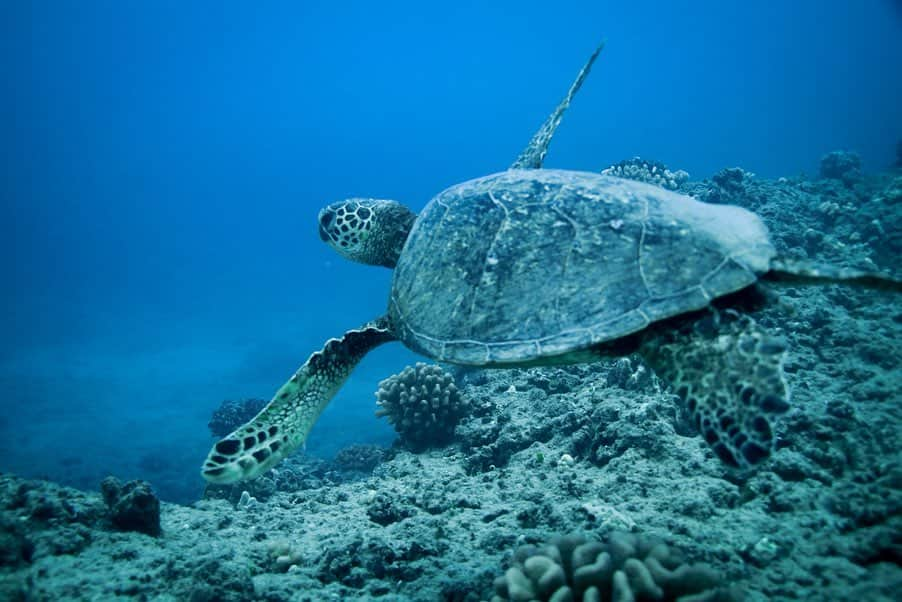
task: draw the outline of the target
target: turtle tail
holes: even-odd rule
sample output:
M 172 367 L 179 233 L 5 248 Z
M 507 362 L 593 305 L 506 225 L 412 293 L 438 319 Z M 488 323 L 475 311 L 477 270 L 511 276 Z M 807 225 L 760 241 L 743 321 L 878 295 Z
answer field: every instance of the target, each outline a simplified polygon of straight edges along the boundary
M 773 281 L 806 284 L 842 284 L 858 286 L 872 289 L 902 292 L 902 279 L 892 275 L 879 272 L 840 267 L 787 258 L 776 258 L 771 261 L 770 270 L 763 278 Z
M 320 351 L 314 352 L 289 380 L 278 391 L 266 407 L 250 421 L 215 444 L 203 465 L 202 475 L 209 483 L 226 484 L 256 477 L 278 463 L 302 444 L 324 408 L 336 393 L 362 358 L 375 347 L 395 339 L 384 317 L 358 329 L 348 331 L 340 338 L 329 340 Z

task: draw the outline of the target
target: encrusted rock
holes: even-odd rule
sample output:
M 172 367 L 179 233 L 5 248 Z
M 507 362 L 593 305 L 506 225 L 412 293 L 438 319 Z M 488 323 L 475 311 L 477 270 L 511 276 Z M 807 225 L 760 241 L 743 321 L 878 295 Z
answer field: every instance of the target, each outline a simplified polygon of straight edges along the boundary
M 34 546 L 28 535 L 28 531 L 24 522 L 19 520 L 11 513 L 0 511 L 0 567 L 14 567 L 31 562 Z
M 334 466 L 344 471 L 370 472 L 377 466 L 384 461 L 386 454 L 386 450 L 381 447 L 374 445 L 351 445 L 340 450 L 336 455 L 333 461 Z
M 384 526 L 397 522 L 414 515 L 416 511 L 407 504 L 402 502 L 394 496 L 384 493 L 380 493 L 373 496 L 367 507 L 367 515 L 372 522 Z
M 160 518 L 160 503 L 148 482 L 139 480 L 130 481 L 122 485 L 119 480 L 111 476 L 103 480 L 101 484 L 101 491 L 105 502 L 110 512 L 110 519 L 117 528 L 127 531 L 136 531 L 157 537 L 161 533 Z
M 834 151 L 822 156 L 820 163 L 820 178 L 841 180 L 847 183 L 853 182 L 861 178 L 861 163 L 860 158 L 856 153 L 848 151 Z

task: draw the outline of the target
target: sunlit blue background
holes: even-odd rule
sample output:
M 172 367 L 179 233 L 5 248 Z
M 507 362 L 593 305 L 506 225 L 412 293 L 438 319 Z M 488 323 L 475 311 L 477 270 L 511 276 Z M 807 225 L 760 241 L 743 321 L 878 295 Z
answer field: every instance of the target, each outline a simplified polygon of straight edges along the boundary
M 818 157 L 832 149 L 855 149 L 871 171 L 892 163 L 902 127 L 902 11 L 893 0 L 710 0 L 666 2 L 593 1 L 443 2 L 146 2 L 34 0 L 0 6 L 0 271 L 0 469 L 93 488 L 106 473 L 151 479 L 166 499 L 187 500 L 200 491 L 199 466 L 211 442 L 205 423 L 222 399 L 269 395 L 326 339 L 379 314 L 385 306 L 389 271 L 349 264 L 323 246 L 316 235 L 315 214 L 324 203 L 355 195 L 395 198 L 420 210 L 432 195 L 450 184 L 507 167 L 563 94 L 583 62 L 603 37 L 607 47 L 559 131 L 546 164 L 595 171 L 634 155 L 661 160 L 701 178 L 735 164 L 765 177 L 816 173 Z M 327 456 L 346 443 L 389 443 L 392 431 L 372 417 L 375 384 L 414 358 L 395 344 L 366 360 L 310 437 L 307 451 Z

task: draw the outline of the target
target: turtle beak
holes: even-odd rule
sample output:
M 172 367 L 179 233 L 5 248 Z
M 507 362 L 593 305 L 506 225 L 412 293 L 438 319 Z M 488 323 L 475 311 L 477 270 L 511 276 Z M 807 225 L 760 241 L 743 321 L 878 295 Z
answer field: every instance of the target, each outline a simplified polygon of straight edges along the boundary
M 318 218 L 319 224 L 319 235 L 322 241 L 330 244 L 332 241 L 331 237 L 329 236 L 328 229 L 334 220 L 334 213 L 327 208 L 321 211 Z

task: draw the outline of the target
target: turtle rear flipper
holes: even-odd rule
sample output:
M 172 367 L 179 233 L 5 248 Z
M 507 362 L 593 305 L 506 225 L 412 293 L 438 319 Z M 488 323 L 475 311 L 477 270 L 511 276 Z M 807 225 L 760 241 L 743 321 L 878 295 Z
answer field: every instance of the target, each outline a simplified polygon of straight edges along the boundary
M 868 288 L 898 292 L 902 292 L 902 279 L 892 275 L 879 272 L 840 267 L 787 258 L 776 258 L 771 261 L 771 270 L 764 277 L 769 280 L 781 282 L 821 284 L 834 284 L 855 285 Z
M 346 332 L 341 338 L 329 340 L 320 351 L 314 352 L 289 381 L 280 388 L 266 407 L 249 422 L 215 444 L 203 465 L 202 475 L 210 483 L 227 484 L 259 476 L 291 453 L 303 443 L 322 411 L 347 379 L 354 368 L 370 350 L 395 338 L 388 327 L 386 319 L 381 318 L 358 329 Z
M 782 369 L 787 346 L 781 340 L 768 335 L 750 318 L 731 311 L 716 313 L 712 311 L 699 319 L 690 321 L 675 329 L 654 329 L 645 337 L 639 351 L 659 376 L 670 383 L 684 402 L 702 436 L 718 457 L 731 468 L 752 469 L 768 458 L 774 449 L 773 419 L 788 410 L 789 393 Z

